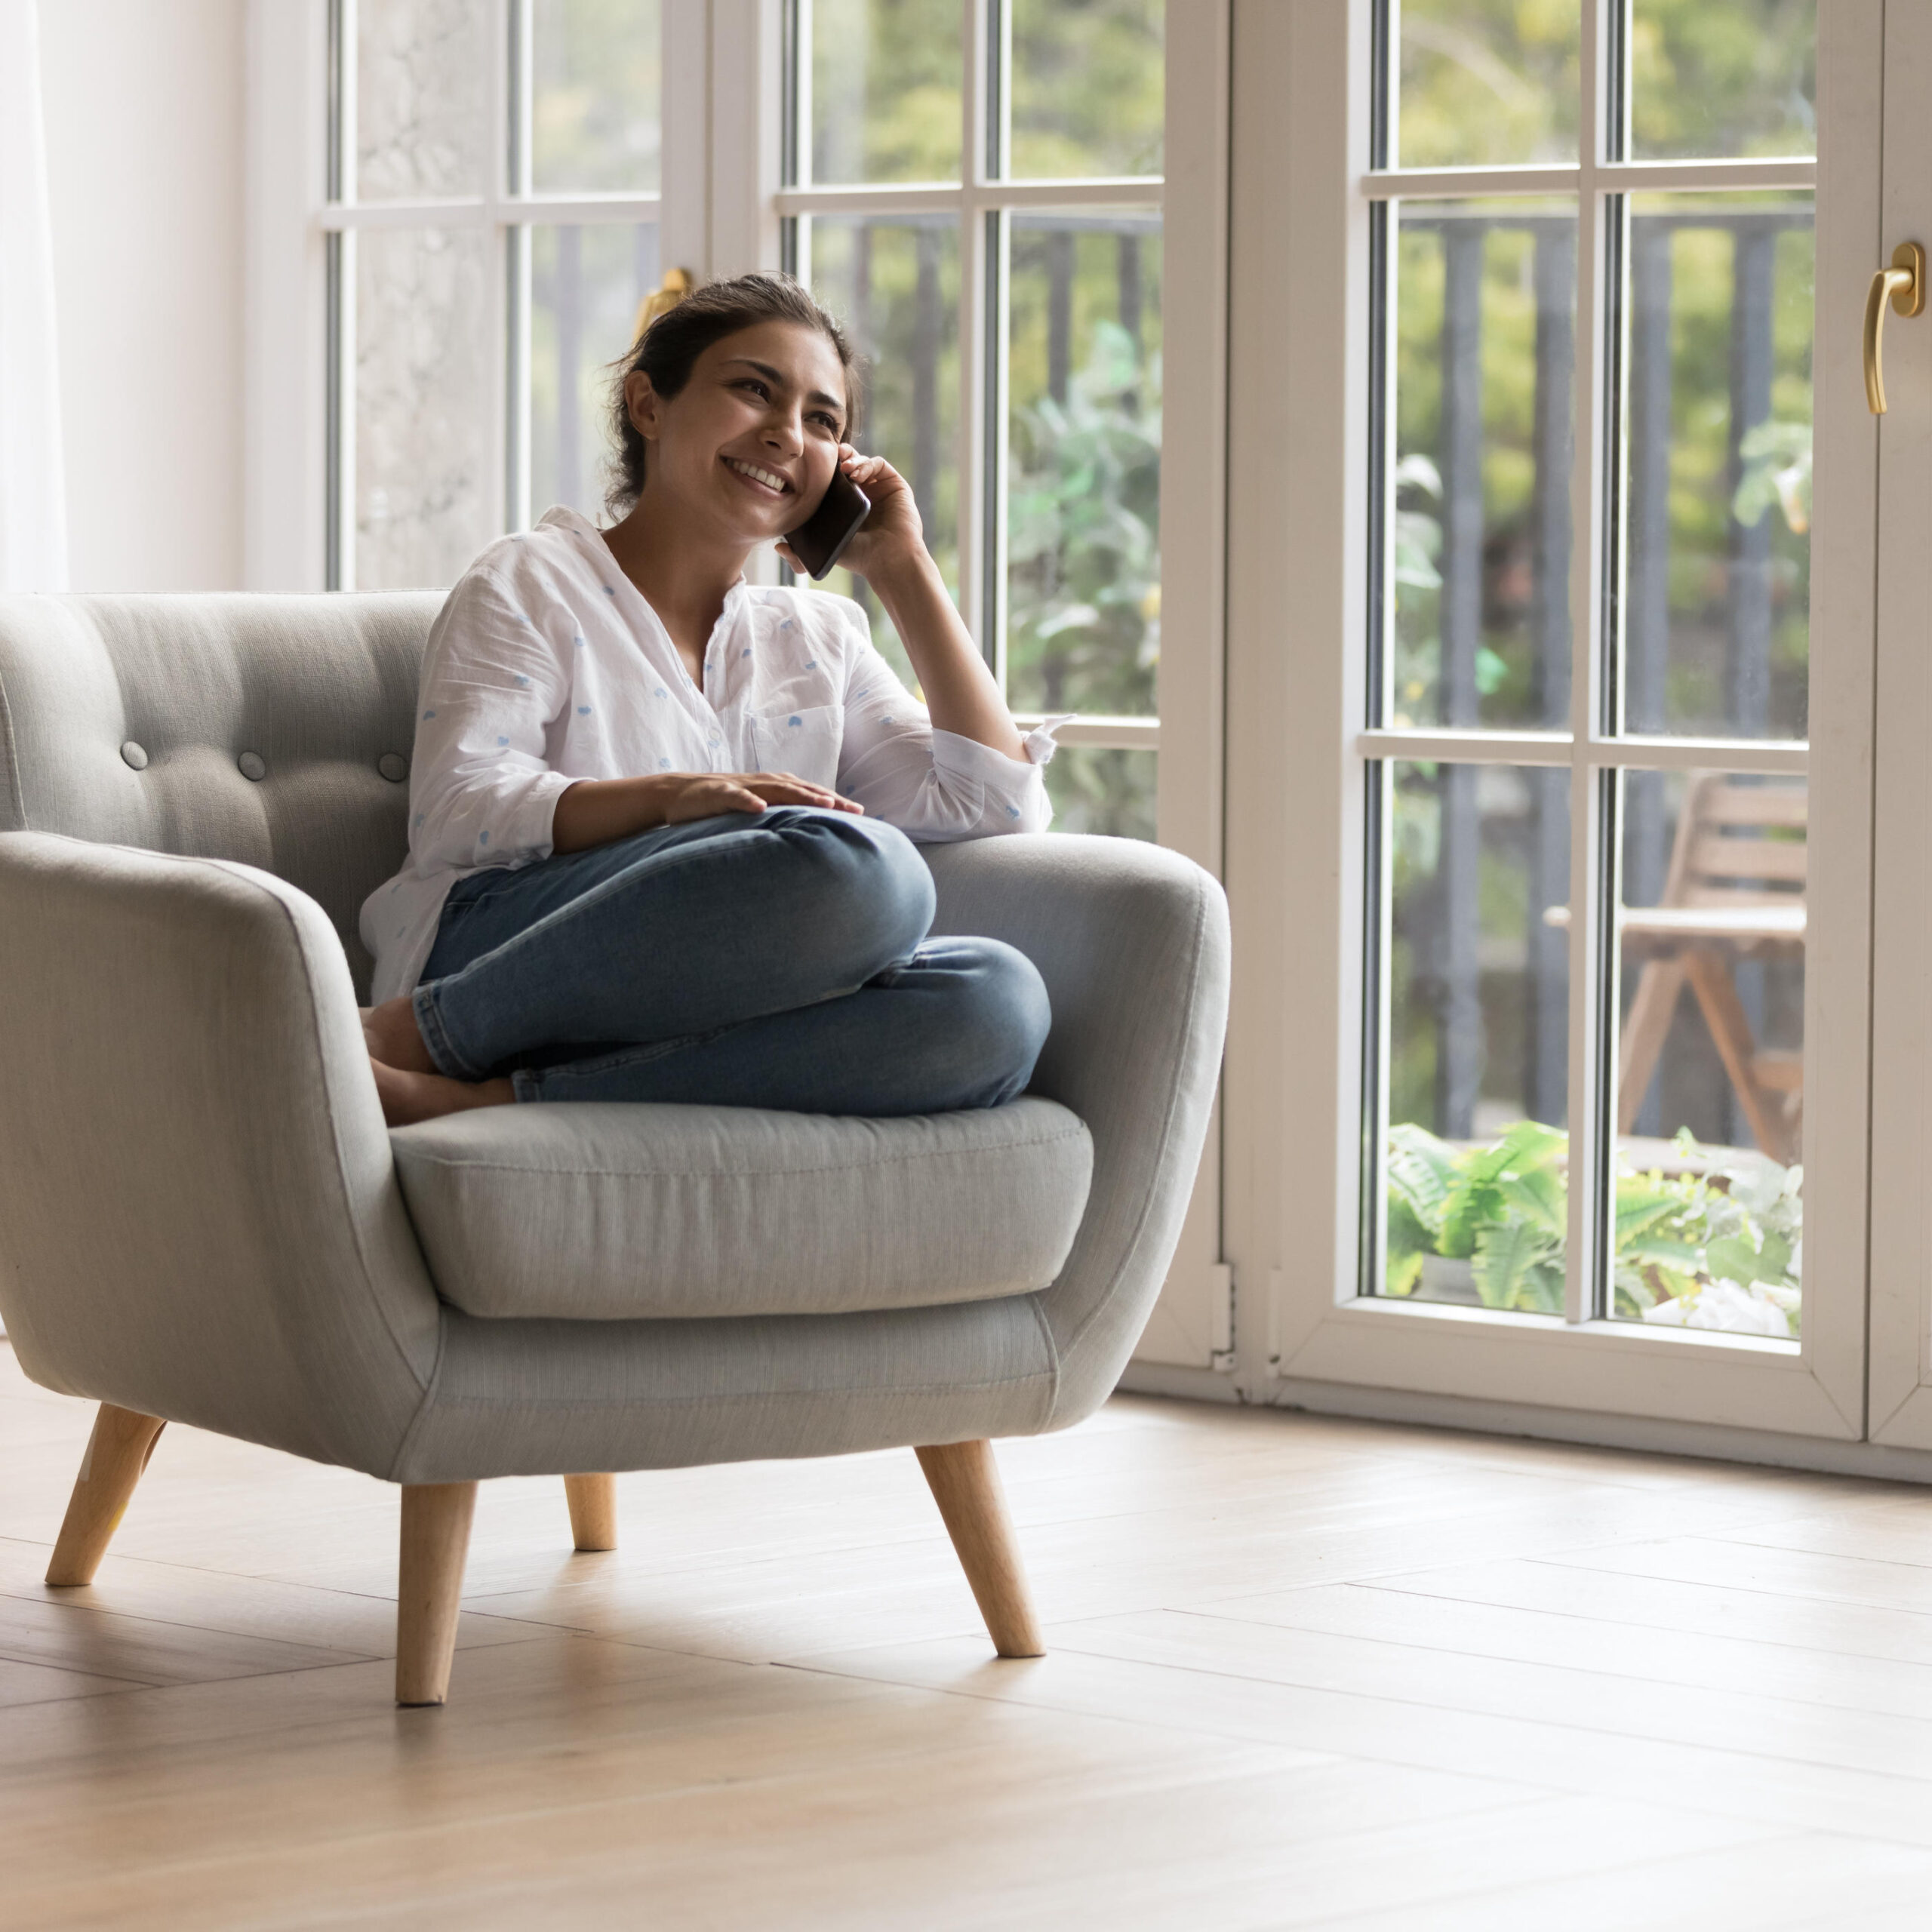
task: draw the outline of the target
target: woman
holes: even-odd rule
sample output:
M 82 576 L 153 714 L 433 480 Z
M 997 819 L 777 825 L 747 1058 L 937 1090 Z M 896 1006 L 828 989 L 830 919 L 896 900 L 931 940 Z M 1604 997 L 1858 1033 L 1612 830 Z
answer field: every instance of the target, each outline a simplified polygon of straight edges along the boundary
M 634 352 L 616 401 L 623 519 L 605 531 L 565 509 L 488 549 L 454 589 L 430 636 L 422 675 L 411 786 L 409 862 L 365 903 L 361 931 L 377 964 L 365 1030 L 386 1116 L 398 1124 L 478 1106 L 558 1099 L 704 1103 L 886 1115 L 997 1105 L 1023 1091 L 1050 1023 L 1044 986 L 1023 955 L 990 939 L 927 939 L 935 903 L 930 876 L 911 843 L 1044 828 L 1049 732 L 1022 738 L 926 551 L 912 492 L 891 466 L 849 446 L 854 358 L 838 326 L 789 278 L 756 274 L 708 285 L 654 321 Z M 896 625 L 924 693 L 922 710 L 874 649 L 858 606 L 814 590 L 747 586 L 749 554 L 801 523 L 841 466 L 875 505 L 843 560 L 866 578 Z

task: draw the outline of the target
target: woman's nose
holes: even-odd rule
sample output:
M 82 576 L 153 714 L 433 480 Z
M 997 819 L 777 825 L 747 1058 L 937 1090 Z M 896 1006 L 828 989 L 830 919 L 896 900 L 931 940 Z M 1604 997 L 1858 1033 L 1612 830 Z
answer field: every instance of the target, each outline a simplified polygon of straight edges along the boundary
M 802 449 L 804 441 L 801 423 L 789 413 L 774 413 L 768 420 L 764 432 L 768 445 L 787 454 L 795 454 Z

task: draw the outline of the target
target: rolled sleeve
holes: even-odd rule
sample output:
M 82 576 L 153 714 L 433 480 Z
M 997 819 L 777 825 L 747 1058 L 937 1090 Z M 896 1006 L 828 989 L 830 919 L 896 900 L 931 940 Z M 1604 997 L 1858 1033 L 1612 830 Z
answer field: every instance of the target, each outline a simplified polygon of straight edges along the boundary
M 1051 724 L 1028 735 L 1023 758 L 1016 759 L 976 740 L 934 728 L 926 709 L 910 694 L 872 645 L 864 614 L 854 604 L 847 608 L 848 654 L 838 787 L 873 814 L 918 840 L 942 842 L 1014 832 L 1044 830 L 1053 815 L 1041 771 L 1054 750 Z

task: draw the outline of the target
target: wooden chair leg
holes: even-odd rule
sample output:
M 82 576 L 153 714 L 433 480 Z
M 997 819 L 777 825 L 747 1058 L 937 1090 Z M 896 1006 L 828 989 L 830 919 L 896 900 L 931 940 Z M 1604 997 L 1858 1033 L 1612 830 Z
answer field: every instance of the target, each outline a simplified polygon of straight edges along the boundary
M 566 1475 L 564 1480 L 575 1549 L 581 1552 L 610 1551 L 617 1547 L 614 1475 L 608 1474 Z
M 100 1407 L 45 1578 L 50 1586 L 78 1587 L 91 1583 L 118 1525 L 165 1424 L 161 1420 L 104 1403 Z
M 1684 968 L 1680 958 L 1651 959 L 1642 964 L 1629 1013 L 1623 1022 L 1618 1099 L 1618 1131 L 1622 1136 L 1631 1134 L 1672 1023 L 1684 981 Z
M 401 1706 L 440 1705 L 445 1702 L 457 1629 L 460 1601 L 477 1488 L 475 1482 L 405 1485 L 401 1494 L 395 1699 Z
M 1774 1161 L 1788 1164 L 1794 1155 L 1771 1097 L 1758 1085 L 1752 1066 L 1758 1048 L 1727 961 L 1710 949 L 1699 948 L 1686 956 L 1687 972 L 1724 1068 L 1760 1149 Z
M 1039 1657 L 1045 1651 L 1023 1569 L 990 1441 L 983 1440 L 918 1448 L 915 1451 L 998 1655 L 1010 1658 Z

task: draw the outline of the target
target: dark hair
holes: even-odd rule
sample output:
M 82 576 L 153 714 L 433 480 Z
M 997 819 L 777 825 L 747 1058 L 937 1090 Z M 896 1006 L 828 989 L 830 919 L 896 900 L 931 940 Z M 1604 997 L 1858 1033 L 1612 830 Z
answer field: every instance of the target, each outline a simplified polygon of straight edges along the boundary
M 623 380 L 633 371 L 645 373 L 657 395 L 669 400 L 683 389 L 700 355 L 718 341 L 749 327 L 772 321 L 790 322 L 820 331 L 836 350 L 847 382 L 848 440 L 856 423 L 861 385 L 857 357 L 843 328 L 795 279 L 783 273 L 761 271 L 709 282 L 684 295 L 649 321 L 629 352 L 614 365 L 611 420 L 616 446 L 605 502 L 614 516 L 626 514 L 643 491 L 648 444 L 630 422 Z

